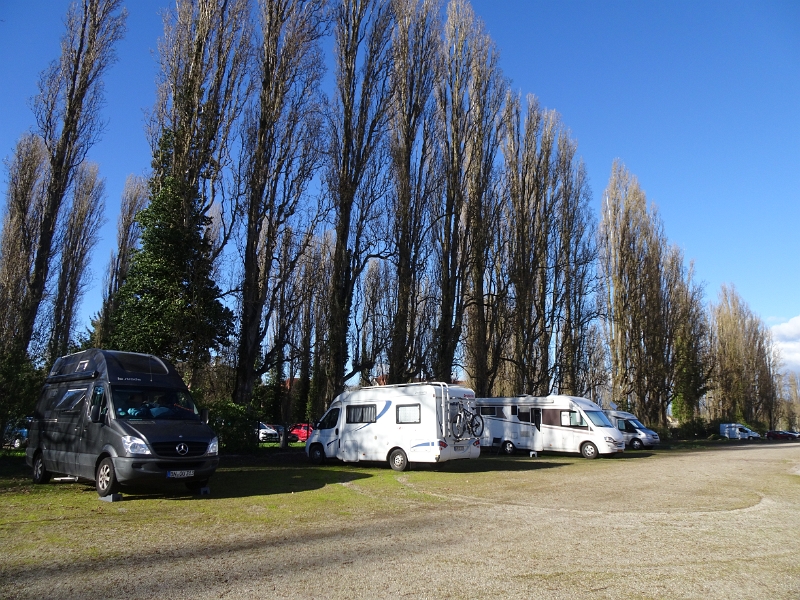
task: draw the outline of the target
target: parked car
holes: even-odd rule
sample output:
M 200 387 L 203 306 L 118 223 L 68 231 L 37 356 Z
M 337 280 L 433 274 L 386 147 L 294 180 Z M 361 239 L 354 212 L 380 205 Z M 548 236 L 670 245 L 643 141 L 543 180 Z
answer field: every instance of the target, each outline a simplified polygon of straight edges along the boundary
M 769 440 L 791 440 L 795 439 L 793 435 L 787 432 L 778 430 L 771 430 L 766 433 L 766 438 Z
M 259 442 L 275 442 L 279 441 L 279 434 L 277 430 L 273 427 L 269 425 L 259 422 L 256 432 Z
M 282 425 L 274 424 L 268 425 L 277 431 L 278 435 L 278 441 L 285 430 L 285 429 Z M 288 443 L 298 442 L 299 440 L 297 435 L 290 432 L 288 435 Z
M 314 429 L 313 425 L 306 423 L 300 423 L 292 426 L 289 430 L 289 436 L 295 435 L 299 441 L 305 442 L 308 438 Z M 290 439 L 291 442 L 291 436 Z
M 800 432 L 799 432 L 791 430 L 786 432 L 793 436 L 794 439 L 800 439 Z
M 13 420 L 7 424 L 3 436 L 3 446 L 10 447 L 16 449 L 27 447 L 28 443 L 29 427 L 32 417 L 25 417 L 25 418 Z

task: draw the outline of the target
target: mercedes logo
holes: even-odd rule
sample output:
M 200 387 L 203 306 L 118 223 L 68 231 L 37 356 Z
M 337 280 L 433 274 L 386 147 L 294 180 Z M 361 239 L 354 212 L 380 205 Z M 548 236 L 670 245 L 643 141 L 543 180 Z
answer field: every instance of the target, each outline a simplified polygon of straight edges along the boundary
M 182 442 L 178 444 L 177 443 L 176 449 L 177 453 L 182 456 L 186 455 L 188 453 L 189 449 L 188 445 L 186 443 Z

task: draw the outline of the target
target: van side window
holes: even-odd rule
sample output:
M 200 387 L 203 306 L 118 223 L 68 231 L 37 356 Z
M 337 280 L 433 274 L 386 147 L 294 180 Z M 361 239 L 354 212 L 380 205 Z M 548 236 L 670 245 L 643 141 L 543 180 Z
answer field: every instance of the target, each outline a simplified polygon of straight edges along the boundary
M 100 414 L 104 416 L 107 412 L 107 402 L 106 397 L 104 391 L 104 387 L 101 385 L 95 385 L 92 396 L 91 403 L 92 406 L 98 405 L 101 406 Z
M 86 388 L 81 389 L 71 389 L 66 392 L 54 409 L 58 411 L 71 411 L 75 410 L 79 403 L 85 398 L 86 392 Z
M 396 424 L 417 424 L 421 422 L 420 404 L 413 405 L 398 405 L 396 415 Z
M 518 413 L 518 408 L 516 405 L 512 405 L 511 408 L 511 414 L 512 416 L 516 416 Z
M 319 423 L 318 429 L 331 429 L 335 427 L 338 422 L 340 412 L 340 408 L 334 408 L 327 413 Z
M 589 427 L 583 418 L 582 414 L 574 411 L 561 411 L 561 422 L 562 426 L 571 427 Z
M 626 429 L 626 421 L 619 419 L 617 421 L 617 428 L 621 431 L 625 431 Z
M 496 407 L 480 407 L 480 415 L 483 416 L 496 416 Z
M 350 424 L 357 423 L 372 423 L 376 422 L 376 404 L 370 404 L 366 405 L 346 406 L 346 423 Z
M 517 414 L 519 422 L 531 422 L 531 414 L 530 409 L 528 409 L 524 411 L 520 409 L 519 409 Z

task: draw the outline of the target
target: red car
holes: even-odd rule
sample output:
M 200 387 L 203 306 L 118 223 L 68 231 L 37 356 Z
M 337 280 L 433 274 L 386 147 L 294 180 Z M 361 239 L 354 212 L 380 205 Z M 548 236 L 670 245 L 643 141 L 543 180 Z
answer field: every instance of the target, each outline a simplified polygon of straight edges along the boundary
M 300 423 L 292 426 L 289 430 L 290 437 L 292 434 L 296 435 L 299 441 L 305 442 L 311 434 L 313 430 L 313 425 L 306 423 Z

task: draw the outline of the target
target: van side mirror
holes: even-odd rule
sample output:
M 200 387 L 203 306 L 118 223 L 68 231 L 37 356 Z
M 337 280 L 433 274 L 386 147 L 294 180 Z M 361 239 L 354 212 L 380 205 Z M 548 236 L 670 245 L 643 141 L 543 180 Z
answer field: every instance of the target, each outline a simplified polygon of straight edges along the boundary
M 90 417 L 91 423 L 100 423 L 102 415 L 101 412 L 102 408 L 100 404 L 95 404 L 91 406 Z
M 200 417 L 201 421 L 207 424 L 208 424 L 209 420 L 209 410 L 205 408 L 200 410 Z

